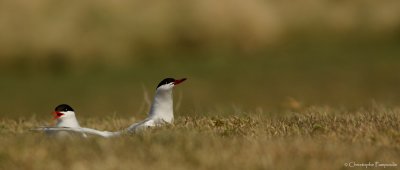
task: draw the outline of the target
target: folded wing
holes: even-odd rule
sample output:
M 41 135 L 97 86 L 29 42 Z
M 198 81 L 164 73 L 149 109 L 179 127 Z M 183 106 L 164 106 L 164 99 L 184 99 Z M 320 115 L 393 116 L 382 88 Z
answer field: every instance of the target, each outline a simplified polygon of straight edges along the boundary
M 77 127 L 39 127 L 31 130 L 36 131 L 53 132 L 60 131 L 64 131 L 78 133 L 82 134 L 86 134 L 95 135 L 107 138 L 119 136 L 123 133 L 121 132 L 117 132 L 101 131 L 93 129 L 81 127 L 75 128 Z

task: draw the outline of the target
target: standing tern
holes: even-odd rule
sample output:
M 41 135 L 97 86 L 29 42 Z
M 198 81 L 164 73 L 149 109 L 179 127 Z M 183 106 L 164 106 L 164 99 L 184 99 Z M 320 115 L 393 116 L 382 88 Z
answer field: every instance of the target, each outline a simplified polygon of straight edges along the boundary
M 58 121 L 56 127 L 41 127 L 32 130 L 47 131 L 64 131 L 73 132 L 96 135 L 108 138 L 118 136 L 125 133 L 135 133 L 143 130 L 149 127 L 160 126 L 167 124 L 172 124 L 174 120 L 173 107 L 173 98 L 172 91 L 175 86 L 181 83 L 187 79 L 185 78 L 177 80 L 172 78 L 166 78 L 159 83 L 156 89 L 155 96 L 151 105 L 149 113 L 147 118 L 140 122 L 133 124 L 126 129 L 117 132 L 101 131 L 93 129 L 80 127 L 75 117 L 75 113 L 69 114 L 74 116 L 68 116 L 64 113 L 69 113 L 71 111 L 63 112 L 55 112 L 56 117 Z M 73 109 L 67 105 L 67 106 L 73 111 Z

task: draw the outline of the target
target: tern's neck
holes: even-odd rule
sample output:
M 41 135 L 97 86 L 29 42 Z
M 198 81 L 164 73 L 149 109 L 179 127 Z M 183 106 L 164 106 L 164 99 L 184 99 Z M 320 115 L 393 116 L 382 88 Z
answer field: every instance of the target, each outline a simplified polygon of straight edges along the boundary
M 65 117 L 58 119 L 56 126 L 59 127 L 80 127 L 80 126 L 75 116 L 76 115 L 69 115 L 69 117 Z
M 173 102 L 172 89 L 168 90 L 157 90 L 152 104 L 150 109 L 149 116 L 150 118 L 155 119 L 160 119 L 168 123 L 172 123 L 174 118 L 173 111 Z

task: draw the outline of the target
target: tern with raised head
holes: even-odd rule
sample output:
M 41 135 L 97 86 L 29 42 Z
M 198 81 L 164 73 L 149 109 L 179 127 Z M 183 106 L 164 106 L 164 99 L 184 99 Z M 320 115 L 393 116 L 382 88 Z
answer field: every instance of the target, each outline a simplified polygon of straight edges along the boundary
M 147 118 L 140 122 L 136 123 L 125 129 L 129 132 L 134 132 L 142 130 L 143 128 L 163 125 L 164 124 L 172 124 L 174 119 L 173 108 L 173 94 L 172 92 L 174 87 L 179 84 L 186 80 L 186 78 L 181 79 L 177 80 L 172 78 L 166 78 L 159 83 L 156 89 L 155 96 L 151 105 L 149 113 Z

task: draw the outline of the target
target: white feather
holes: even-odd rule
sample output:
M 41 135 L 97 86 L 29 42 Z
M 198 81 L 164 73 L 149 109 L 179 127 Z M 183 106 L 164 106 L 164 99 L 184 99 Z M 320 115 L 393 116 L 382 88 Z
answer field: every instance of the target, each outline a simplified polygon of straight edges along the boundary
M 113 132 L 105 131 L 101 131 L 93 129 L 88 128 L 80 127 L 74 112 L 64 112 L 64 116 L 60 117 L 55 127 L 42 127 L 31 130 L 37 131 L 51 132 L 68 132 L 79 133 L 86 137 L 86 134 L 95 135 L 107 138 L 119 136 L 125 133 L 136 133 L 150 127 L 161 126 L 165 124 L 169 124 L 173 123 L 174 118 L 173 109 L 173 101 L 172 90 L 175 85 L 172 81 L 171 83 L 165 84 L 157 88 L 156 93 L 154 98 L 147 118 L 141 122 L 135 123 L 130 126 L 126 129 L 121 131 Z

